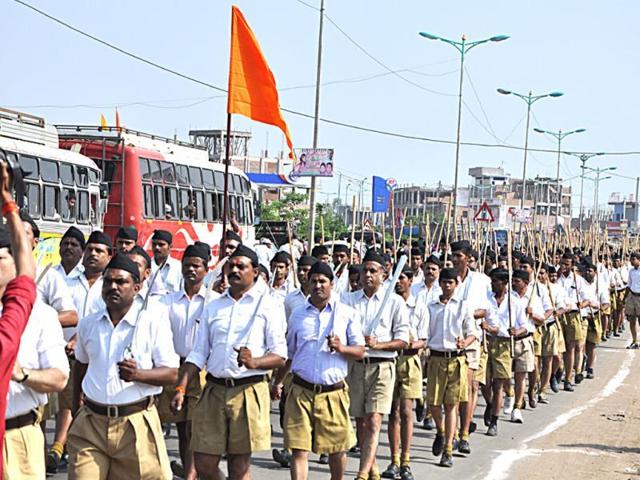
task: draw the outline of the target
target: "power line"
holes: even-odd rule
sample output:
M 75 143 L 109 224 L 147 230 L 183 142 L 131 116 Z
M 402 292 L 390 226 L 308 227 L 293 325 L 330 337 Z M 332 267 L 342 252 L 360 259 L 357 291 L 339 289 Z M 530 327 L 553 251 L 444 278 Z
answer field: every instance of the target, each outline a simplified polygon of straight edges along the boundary
M 75 27 L 21 0 L 12 0 L 15 2 L 58 24 L 124 55 L 161 70 L 184 79 L 217 91 L 228 93 L 225 89 L 162 65 L 130 52 Z M 357 125 L 321 117 L 320 121 L 324 123 L 354 130 L 382 135 L 397 138 L 449 145 L 455 145 L 456 141 L 419 136 L 389 131 Z M 488 148 L 499 148 L 522 151 L 523 147 L 475 142 L 460 142 L 465 146 Z M 313 119 L 313 115 L 281 107 L 282 111 L 304 118 Z M 640 151 L 624 151 L 620 152 L 604 152 L 610 156 L 617 156 L 640 155 Z M 544 153 L 556 153 L 556 150 L 544 149 L 536 149 L 528 148 L 529 151 Z M 582 154 L 594 154 L 599 152 L 574 151 L 567 153 Z

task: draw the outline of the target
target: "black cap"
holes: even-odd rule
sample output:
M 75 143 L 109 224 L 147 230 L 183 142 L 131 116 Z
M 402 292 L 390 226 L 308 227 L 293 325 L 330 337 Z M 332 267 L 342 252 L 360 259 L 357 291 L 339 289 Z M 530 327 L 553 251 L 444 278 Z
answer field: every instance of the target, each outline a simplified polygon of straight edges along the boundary
M 413 248 L 412 247 L 411 252 L 412 257 L 420 257 L 423 255 L 423 251 L 421 249 L 417 248 Z
M 509 277 L 509 273 L 507 269 L 501 268 L 494 268 L 489 274 L 490 278 L 492 279 L 496 279 L 500 281 L 508 282 Z
M 86 243 L 103 244 L 107 246 L 110 250 L 112 247 L 112 243 L 111 238 L 102 231 L 96 230 L 91 233 Z
M 316 262 L 311 268 L 309 273 L 309 277 L 315 274 L 320 274 L 326 276 L 332 282 L 334 278 L 333 272 L 331 268 L 327 263 L 323 262 Z
M 271 260 L 271 263 L 285 263 L 288 265 L 290 265 L 292 261 L 291 256 L 289 253 L 282 251 L 278 251 Z
M 321 256 L 328 255 L 328 250 L 326 246 L 322 245 L 315 245 L 312 250 L 310 255 L 317 258 Z
M 430 255 L 426 260 L 425 263 L 429 263 L 433 264 L 437 266 L 441 269 L 443 268 L 443 263 L 439 258 L 434 255 Z
M 242 243 L 242 239 L 241 238 L 235 231 L 231 230 L 227 230 L 225 236 L 225 240 L 231 240 L 236 241 L 240 243 Z
M 84 249 L 85 245 L 85 240 L 84 235 L 79 229 L 74 226 L 70 226 L 67 230 L 62 237 L 62 239 L 68 237 L 76 239 L 80 244 L 81 248 Z
M 136 265 L 126 254 L 118 253 L 113 256 L 111 260 L 106 267 L 105 271 L 109 269 L 118 269 L 126 271 L 130 273 L 135 279 L 136 283 L 140 283 L 139 270 L 138 265 Z
M 520 264 L 523 265 L 528 265 L 532 267 L 532 269 L 535 265 L 535 262 L 533 258 L 529 256 L 523 256 L 520 260 Z
M 350 246 L 343 244 L 334 244 L 333 247 L 333 253 L 343 253 L 348 254 L 350 250 Z
M 529 282 L 529 273 L 523 270 L 519 269 L 513 271 L 512 278 L 515 279 L 520 279 L 526 282 Z
M 130 240 L 137 241 L 138 239 L 138 232 L 134 226 L 129 226 L 127 227 L 120 227 L 116 235 L 116 239 Z
M 257 254 L 251 249 L 246 246 L 241 244 L 236 249 L 230 256 L 230 258 L 242 256 L 250 259 L 251 262 L 254 268 L 259 266 L 259 262 Z
M 366 252 L 366 253 L 363 259 L 363 264 L 367 262 L 376 262 L 380 264 L 384 269 L 385 267 L 385 261 L 384 257 L 372 249 L 371 249 Z
M 168 244 L 172 244 L 172 240 L 173 238 L 171 233 L 165 230 L 163 230 L 157 229 L 159 230 L 155 230 L 151 240 L 155 240 L 167 242 Z
M 453 280 L 458 281 L 458 276 L 457 271 L 453 268 L 446 268 L 442 269 L 439 275 L 439 281 L 448 280 Z
M 361 273 L 363 268 L 362 264 L 350 264 L 348 268 L 349 275 L 355 274 L 359 274 Z
M 297 263 L 298 268 L 299 267 L 304 266 L 310 266 L 314 265 L 318 261 L 315 257 L 307 255 L 302 255 L 299 259 Z
M 147 265 L 147 268 L 151 268 L 151 259 L 147 252 L 141 246 L 137 245 L 135 245 L 131 250 L 127 252 L 122 252 L 129 256 L 134 255 L 138 255 L 144 258 L 145 261 Z
M 262 264 L 261 263 L 258 265 L 259 271 L 259 272 L 264 274 L 266 277 L 268 283 L 270 277 L 270 273 L 268 269 Z
M 203 242 L 197 242 L 192 245 L 187 246 L 183 254 L 183 260 L 188 257 L 197 257 L 202 259 L 205 265 L 207 265 L 210 259 L 210 246 Z
M 470 242 L 466 240 L 460 240 L 458 241 L 453 242 L 450 244 L 451 250 L 452 252 L 459 251 L 460 251 L 468 255 L 471 254 L 472 248 L 472 246 Z

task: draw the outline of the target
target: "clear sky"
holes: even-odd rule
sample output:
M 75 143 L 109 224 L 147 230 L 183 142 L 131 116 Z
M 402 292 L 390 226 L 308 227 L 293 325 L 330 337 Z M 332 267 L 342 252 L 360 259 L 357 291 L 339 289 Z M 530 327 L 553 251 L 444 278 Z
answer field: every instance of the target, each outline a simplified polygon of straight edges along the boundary
M 496 94 L 496 87 L 537 94 L 560 89 L 565 96 L 540 100 L 533 108 L 532 126 L 549 130 L 587 128 L 587 132 L 566 138 L 562 150 L 604 152 L 640 151 L 637 133 L 639 60 L 637 20 L 640 16 L 640 3 L 633 1 L 463 1 L 459 2 L 351 0 L 325 0 L 326 13 L 333 22 L 378 61 L 367 56 L 330 22 L 325 21 L 321 103 L 321 117 L 382 130 L 446 140 L 455 140 L 459 55 L 451 46 L 419 37 L 419 30 L 457 39 L 465 32 L 471 41 L 502 33 L 512 37 L 505 42 L 485 44 L 470 52 L 465 63 L 462 141 L 523 146 L 526 104 L 518 98 Z M 52 123 L 98 124 L 100 112 L 113 124 L 114 108 L 118 104 L 124 125 L 131 128 L 186 139 L 189 128 L 224 128 L 226 99 L 218 92 L 145 65 L 81 36 L 11 0 L 2 0 L 3 47 L 0 51 L 0 104 L 43 115 Z M 113 1 L 105 2 L 25 0 L 48 13 L 120 47 L 216 86 L 226 87 L 227 78 L 231 1 Z M 277 79 L 282 107 L 313 114 L 318 21 L 318 11 L 297 0 L 238 0 Z M 356 179 L 377 175 L 396 178 L 400 184 L 452 184 L 455 146 L 378 135 L 320 123 L 319 146 L 335 148 L 336 170 Z M 461 151 L 461 186 L 468 183 L 467 169 L 474 166 L 502 166 L 516 178 L 522 175 L 522 151 L 465 146 Z M 233 127 L 253 131 L 252 152 L 257 154 L 266 147 L 272 155 L 284 145 L 279 131 L 235 116 Z M 639 155 L 613 156 L 594 157 L 587 165 L 618 168 L 614 173 L 636 178 Z M 296 148 L 311 146 L 313 121 L 286 114 Z M 527 173 L 555 176 L 556 154 L 532 153 Z M 617 177 L 601 183 L 601 205 L 612 191 L 632 193 L 636 181 Z M 579 176 L 578 159 L 563 156 L 561 177 Z M 530 147 L 556 149 L 553 139 L 531 132 Z M 338 181 L 323 181 L 320 201 L 337 193 Z M 585 205 L 592 205 L 593 182 L 585 182 Z M 573 178 L 574 206 L 578 205 L 579 179 Z M 388 72 L 382 65 L 397 72 L 408 81 Z M 320 0 L 305 0 L 313 8 Z

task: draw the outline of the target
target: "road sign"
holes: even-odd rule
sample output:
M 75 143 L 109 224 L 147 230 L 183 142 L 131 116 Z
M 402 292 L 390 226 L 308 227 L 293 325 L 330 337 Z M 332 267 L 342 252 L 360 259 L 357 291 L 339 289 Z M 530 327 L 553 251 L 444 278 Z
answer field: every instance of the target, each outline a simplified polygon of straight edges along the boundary
M 494 217 L 489 206 L 487 202 L 483 202 L 479 209 L 476 213 L 474 218 L 476 221 L 487 222 L 494 222 Z

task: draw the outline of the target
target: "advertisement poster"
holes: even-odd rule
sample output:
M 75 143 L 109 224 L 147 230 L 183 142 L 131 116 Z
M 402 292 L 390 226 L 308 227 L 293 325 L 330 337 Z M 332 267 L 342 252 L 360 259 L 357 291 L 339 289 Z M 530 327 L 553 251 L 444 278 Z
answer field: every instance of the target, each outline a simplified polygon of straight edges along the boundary
M 294 177 L 314 176 L 319 177 L 333 177 L 333 161 L 334 149 L 330 148 L 315 149 L 309 148 L 303 149 L 296 149 L 296 153 L 297 161 L 294 165 L 291 176 Z

